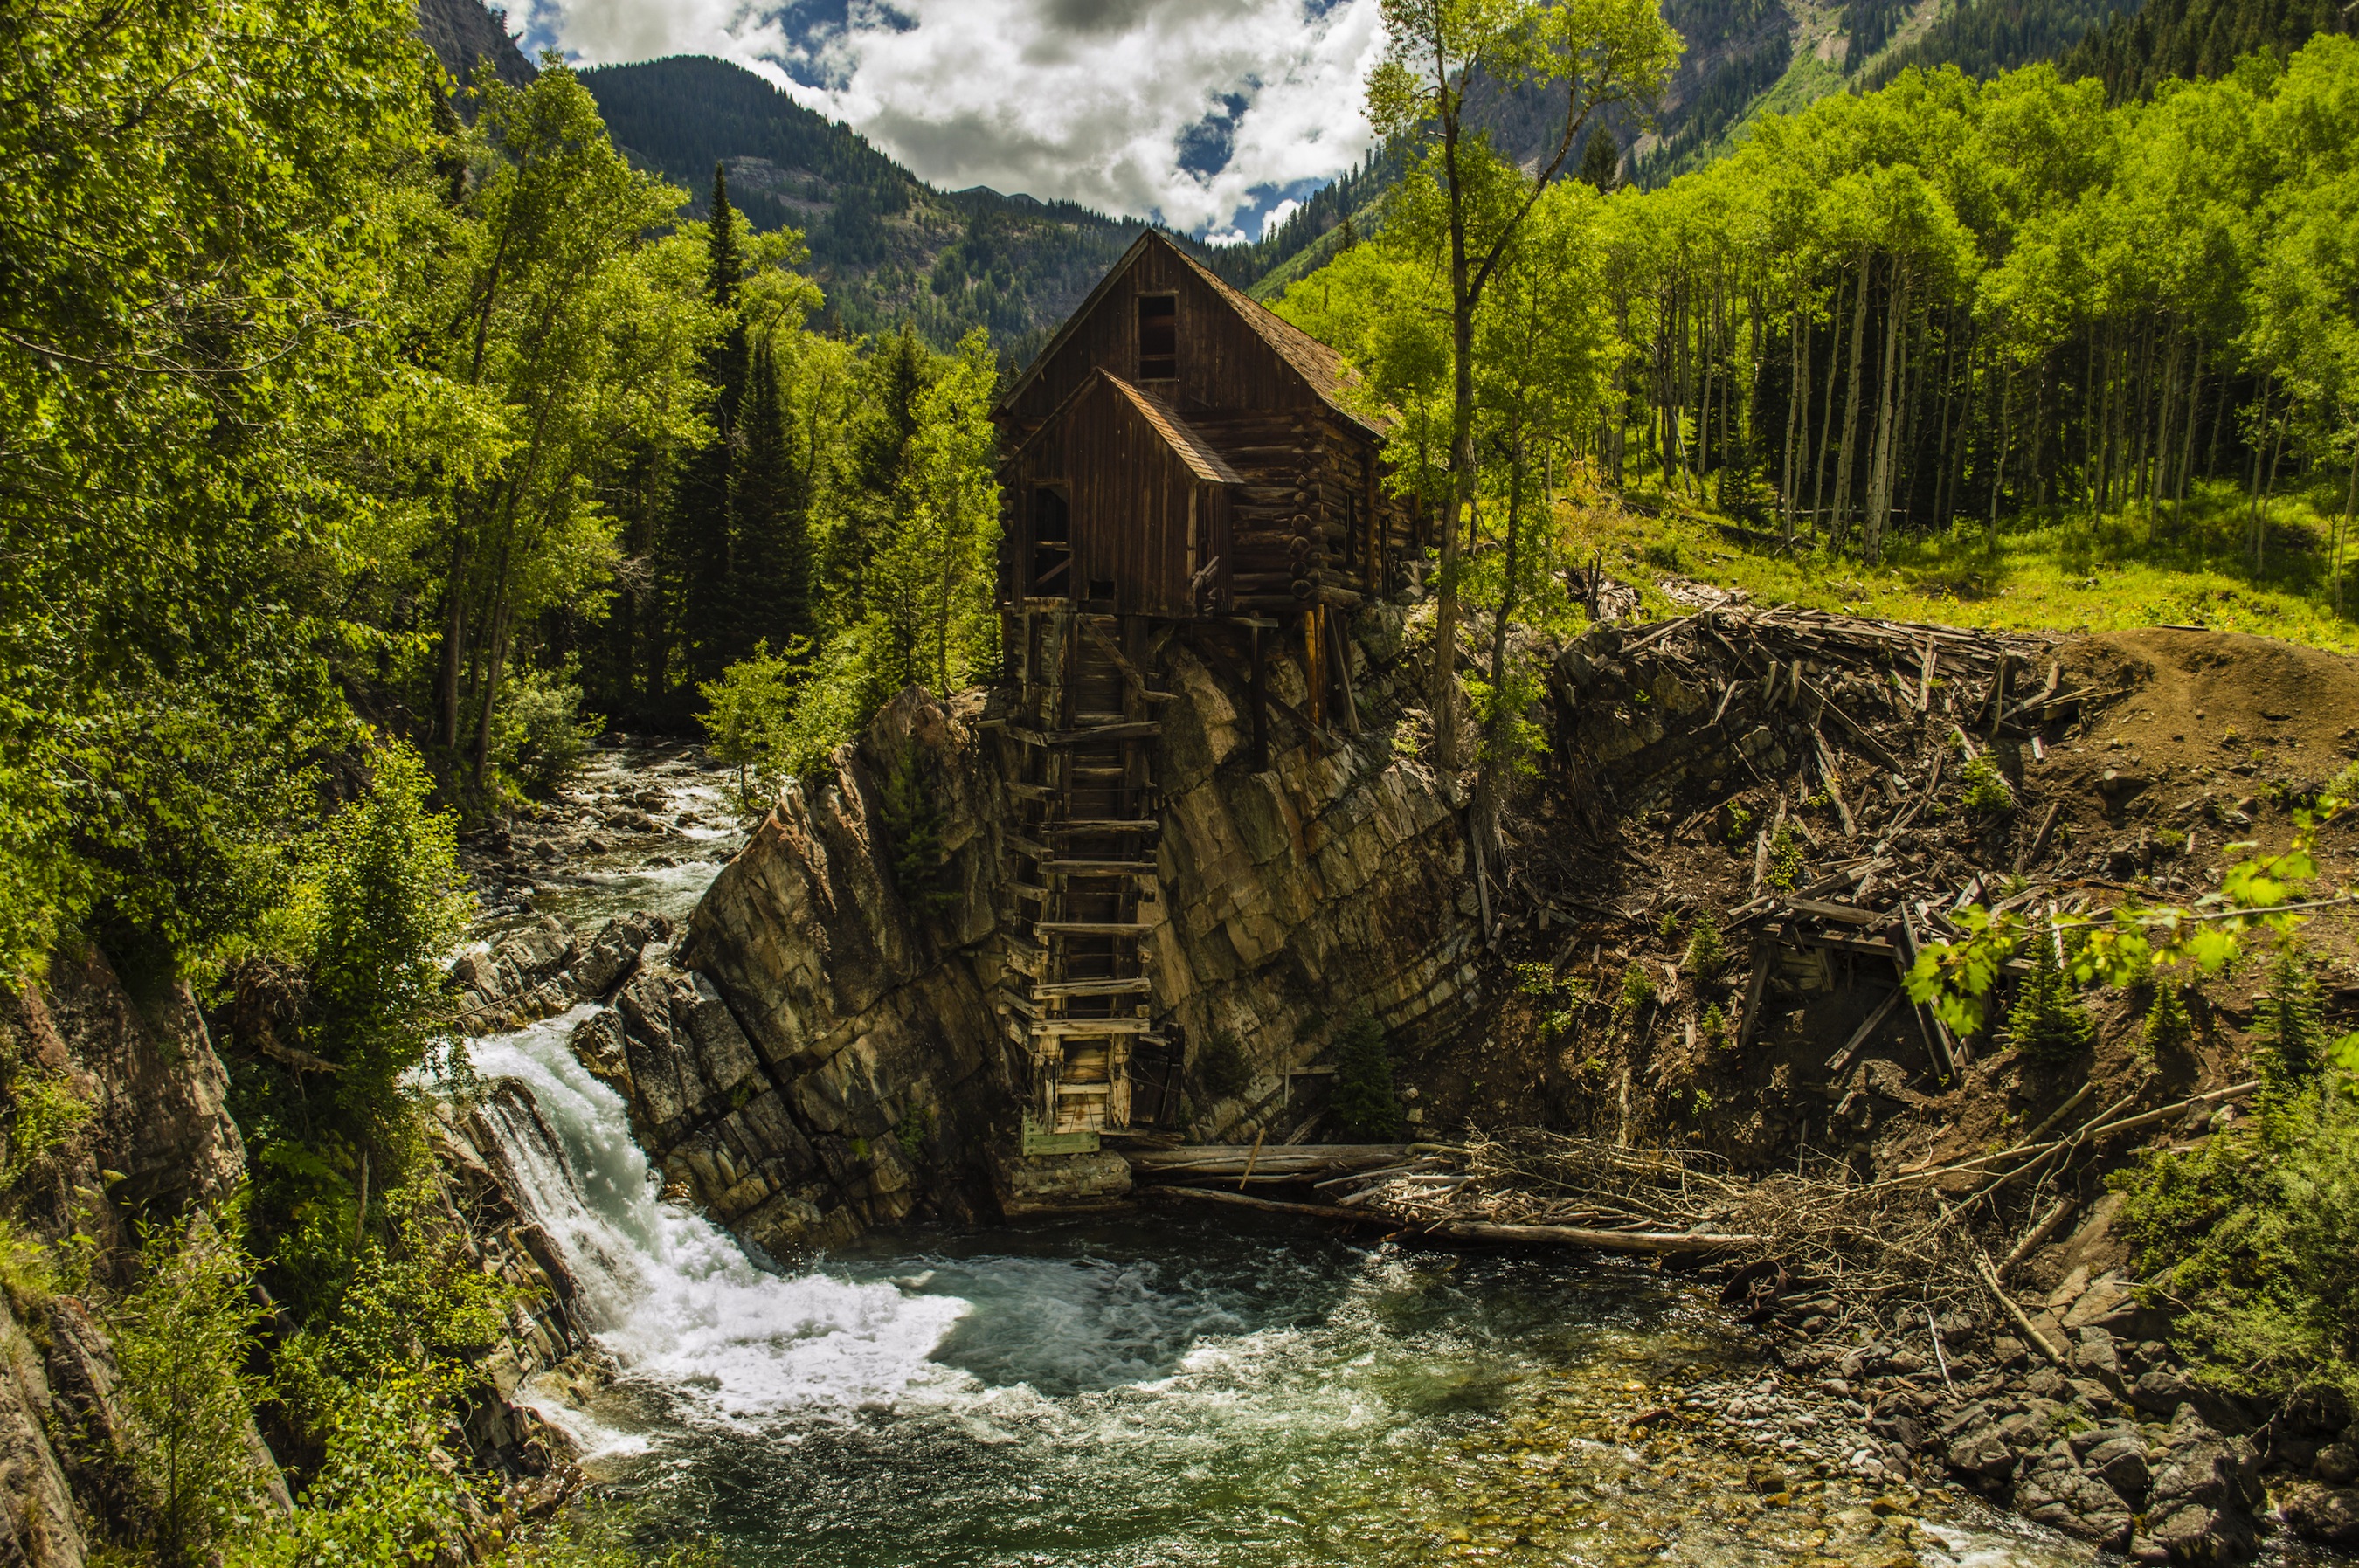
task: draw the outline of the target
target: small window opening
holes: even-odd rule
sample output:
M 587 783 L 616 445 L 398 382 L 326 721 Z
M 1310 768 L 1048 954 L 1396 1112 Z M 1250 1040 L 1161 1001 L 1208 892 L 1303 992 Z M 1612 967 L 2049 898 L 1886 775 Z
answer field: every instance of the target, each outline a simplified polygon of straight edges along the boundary
M 1034 545 L 1029 589 L 1034 597 L 1063 597 L 1070 592 L 1071 544 L 1070 539 L 1070 510 L 1066 498 L 1049 486 L 1039 486 L 1035 491 Z
M 1143 381 L 1177 379 L 1176 296 L 1154 295 L 1138 297 L 1138 378 Z

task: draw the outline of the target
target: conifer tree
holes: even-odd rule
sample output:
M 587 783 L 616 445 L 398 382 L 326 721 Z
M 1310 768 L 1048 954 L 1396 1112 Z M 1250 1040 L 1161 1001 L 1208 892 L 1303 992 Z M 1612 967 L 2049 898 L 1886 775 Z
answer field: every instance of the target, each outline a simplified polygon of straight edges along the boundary
M 1398 1132 L 1405 1117 L 1395 1089 L 1382 1028 L 1371 1016 L 1364 1013 L 1346 1025 L 1336 1045 L 1337 1076 L 1332 1106 L 1346 1131 L 1364 1137 L 1390 1136 Z
M 712 304 L 734 315 L 727 331 L 706 355 L 702 376 L 712 392 L 712 438 L 686 463 L 675 499 L 671 550 L 681 580 L 679 635 L 688 651 L 688 673 L 697 681 L 716 678 L 738 647 L 731 611 L 732 476 L 741 438 L 737 419 L 747 378 L 748 343 L 743 322 L 734 319 L 744 281 L 738 216 L 729 200 L 724 165 L 715 164 L 707 240 L 707 296 Z
M 740 423 L 742 436 L 734 479 L 730 587 L 734 602 L 732 657 L 741 656 L 762 641 L 784 652 L 811 634 L 808 501 L 802 472 L 793 461 L 775 350 L 766 338 L 754 348 Z
M 2272 962 L 2270 990 L 2259 1000 L 2256 1011 L 2256 1054 L 2264 1101 L 2283 1106 L 2319 1075 L 2326 1044 L 2322 1005 L 2316 979 L 2303 953 L 2290 940 L 2280 945 Z
M 2182 1050 L 2192 1037 L 2192 1024 L 2184 998 L 2178 987 L 2157 980 L 2153 999 L 2140 1039 L 2147 1054 L 2157 1060 Z
M 1615 138 L 1608 128 L 1602 124 L 1593 131 L 1584 147 L 1578 178 L 1603 193 L 1609 193 L 1617 187 L 1621 157 L 1621 153 Z
M 2053 1064 L 2068 1060 L 2094 1044 L 2095 1027 L 2074 993 L 2057 954 L 2053 932 L 2038 934 L 2031 943 L 2034 970 L 2022 979 L 2006 1033 L 2006 1044 L 2032 1063 Z

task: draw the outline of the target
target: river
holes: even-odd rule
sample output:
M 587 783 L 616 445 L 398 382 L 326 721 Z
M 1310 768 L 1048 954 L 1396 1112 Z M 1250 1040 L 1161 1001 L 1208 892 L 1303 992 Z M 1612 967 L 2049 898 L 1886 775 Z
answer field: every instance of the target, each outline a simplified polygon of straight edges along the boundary
M 1482 1559 L 1511 1563 L 1858 1564 L 2047 1568 L 2089 1553 L 1958 1498 L 1859 1473 L 1858 1436 L 1837 1413 L 1776 1394 L 1756 1347 L 1692 1286 L 1636 1268 L 1551 1259 L 1440 1252 L 1338 1238 L 1314 1227 L 1144 1214 L 966 1232 L 901 1231 L 786 1271 L 753 1256 L 698 1214 L 660 1202 L 617 1096 L 582 1069 L 564 1044 L 572 1014 L 471 1045 L 478 1071 L 529 1087 L 560 1148 L 516 1130 L 508 1149 L 582 1287 L 582 1309 L 621 1372 L 604 1386 L 545 1377 L 527 1391 L 655 1541 L 707 1539 L 732 1565 L 1391 1564 Z

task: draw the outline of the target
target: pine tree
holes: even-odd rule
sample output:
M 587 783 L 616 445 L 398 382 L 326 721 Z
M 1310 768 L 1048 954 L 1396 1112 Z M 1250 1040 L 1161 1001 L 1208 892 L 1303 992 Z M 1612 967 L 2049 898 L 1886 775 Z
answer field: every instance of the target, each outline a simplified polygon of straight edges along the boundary
M 742 435 L 738 428 L 741 400 L 747 382 L 748 343 L 743 323 L 733 319 L 725 334 L 707 353 L 702 377 L 712 391 L 712 438 L 686 462 L 675 498 L 672 553 L 681 576 L 679 639 L 688 651 L 687 673 L 695 682 L 717 678 L 732 655 L 742 652 L 732 613 L 732 476 Z M 716 307 L 734 313 L 744 280 L 739 217 L 728 200 L 725 167 L 715 164 L 708 238 L 707 298 Z
M 755 347 L 740 425 L 742 437 L 734 480 L 730 585 L 733 600 L 733 658 L 765 641 L 783 652 L 811 634 L 808 499 L 801 471 L 793 461 L 787 427 L 788 415 L 773 347 L 766 339 Z
M 2034 970 L 2021 980 L 2006 1032 L 2006 1044 L 2033 1063 L 2052 1064 L 2069 1060 L 2094 1044 L 2095 1027 L 2078 1000 L 2058 957 L 2052 932 L 2038 935 L 2032 940 Z
M 1337 1076 L 1332 1106 L 1345 1130 L 1365 1138 L 1397 1135 L 1403 1122 L 1403 1111 L 1394 1088 L 1391 1068 L 1381 1026 L 1370 1016 L 1364 1013 L 1346 1025 L 1337 1043 Z
M 2272 964 L 2270 989 L 2256 1007 L 2255 1031 L 2259 1048 L 2256 1054 L 2264 1100 L 2282 1104 L 2291 1099 L 2320 1074 L 2326 1040 L 2319 986 L 2304 954 L 2290 941 L 2280 943 Z
M 1621 158 L 1620 149 L 1612 132 L 1601 124 L 1593 131 L 1584 147 L 1578 178 L 1603 193 L 1610 192 L 1617 186 Z
M 2192 1023 L 2184 997 L 2178 987 L 2158 981 L 2155 984 L 2154 998 L 2142 1031 L 2141 1044 L 2147 1054 L 2157 1061 L 2183 1050 L 2192 1037 Z
M 901 331 L 880 343 L 864 370 L 866 384 L 856 427 L 851 434 L 844 487 L 845 513 L 829 541 L 827 568 L 830 594 L 843 622 L 856 622 L 867 612 L 867 568 L 892 530 L 911 442 L 919 425 L 919 400 L 930 380 L 932 365 L 929 352 L 906 323 Z

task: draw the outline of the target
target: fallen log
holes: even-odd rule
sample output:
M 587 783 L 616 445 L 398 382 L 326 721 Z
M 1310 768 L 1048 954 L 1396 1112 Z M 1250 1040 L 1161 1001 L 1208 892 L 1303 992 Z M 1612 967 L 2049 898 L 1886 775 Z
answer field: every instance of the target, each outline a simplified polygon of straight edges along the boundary
M 1474 1221 L 1443 1221 L 1423 1224 L 1399 1217 L 1338 1206 L 1264 1199 L 1214 1188 L 1156 1185 L 1137 1190 L 1142 1198 L 1180 1198 L 1396 1229 L 1410 1227 L 1419 1237 L 1559 1245 L 1654 1255 L 1699 1251 L 1715 1251 L 1760 1245 L 1756 1237 L 1712 1233 L 1625 1232 L 1556 1226 L 1500 1224 Z

